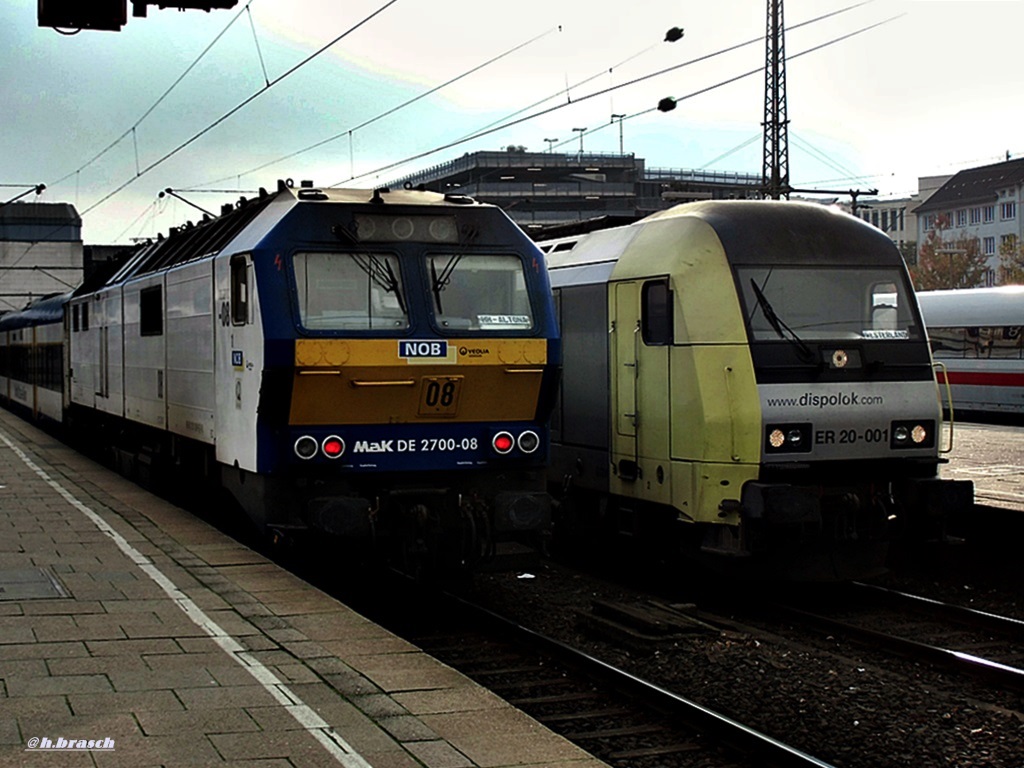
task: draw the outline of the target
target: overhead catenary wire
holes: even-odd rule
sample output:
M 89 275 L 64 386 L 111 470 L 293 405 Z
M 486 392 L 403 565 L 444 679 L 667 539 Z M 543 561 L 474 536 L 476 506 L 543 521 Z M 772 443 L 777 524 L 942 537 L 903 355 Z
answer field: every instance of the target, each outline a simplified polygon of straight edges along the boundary
M 233 25 L 244 12 L 248 11 L 251 4 L 256 0 L 250 0 L 243 9 L 236 14 L 222 30 L 149 108 L 127 129 L 106 147 L 75 170 L 57 180 L 52 184 L 58 184 L 86 169 L 105 155 L 130 135 L 134 136 L 136 130 L 170 94 L 199 63 Z M 138 170 L 138 151 L 136 142 L 136 165 Z
M 465 78 L 551 34 L 556 31 L 561 31 L 561 25 L 550 29 L 491 58 L 438 85 L 431 88 L 353 127 L 291 153 L 237 174 L 208 182 L 213 185 L 237 176 L 245 176 L 281 162 L 288 160 L 332 142 L 345 136 L 351 137 L 353 133 L 397 112 Z
M 476 133 L 433 148 L 330 185 L 334 187 L 355 179 L 370 177 L 462 144 L 574 105 L 570 104 L 559 104 L 554 106 Z M 636 84 L 705 60 L 737 46 L 674 65 L 611 87 L 590 93 L 576 99 L 575 104 L 604 95 L 610 92 Z M 837 37 L 787 57 L 790 61 L 859 35 L 900 18 L 906 14 L 900 14 Z M 763 74 L 763 67 L 759 67 L 673 99 L 676 103 L 684 101 L 755 75 Z M 630 119 L 657 111 L 657 106 L 628 115 L 624 119 Z M 588 135 L 606 129 L 612 124 L 606 124 L 587 132 Z
M 840 163 L 827 153 L 819 149 L 802 137 L 793 134 L 791 137 L 796 146 L 823 164 L 826 165 L 839 173 L 844 174 L 850 179 L 854 179 L 859 176 L 853 171 Z
M 251 95 L 203 129 L 141 170 L 133 177 L 124 182 L 112 191 L 108 193 L 83 211 L 83 215 L 92 211 L 145 175 L 171 158 L 225 121 L 272 88 L 319 56 L 334 45 L 375 18 L 400 0 L 388 0 L 384 4 L 300 62 L 269 82 L 265 87 Z
M 349 149 L 350 159 L 350 179 L 361 178 L 368 174 L 355 175 L 352 158 L 353 151 L 352 142 L 353 133 L 416 102 L 543 38 L 555 30 L 549 30 L 481 64 L 358 125 L 296 151 L 230 176 L 216 179 L 192 186 L 200 187 L 251 174 L 318 148 L 346 136 L 350 139 Z M 573 84 L 565 83 L 567 87 L 519 109 L 502 119 L 488 124 L 463 137 L 464 142 L 483 135 L 485 131 L 494 126 L 505 127 L 509 119 L 596 79 L 647 53 L 660 45 L 661 41 L 634 53 L 617 63 Z M 874 0 L 864 0 L 788 26 L 789 31 L 813 24 L 874 2 Z M 763 37 L 757 37 L 725 48 L 687 63 L 696 63 L 763 41 Z M 666 40 L 676 40 L 682 38 L 667 35 Z M 554 146 L 566 145 L 571 140 L 567 140 Z M 575 103 L 571 97 L 567 97 L 569 102 Z M 589 134 L 601 129 L 593 129 Z M 559 24 L 558 31 L 563 29 Z
M 578 88 L 620 67 L 659 46 L 658 42 L 638 52 L 615 64 L 571 85 L 567 82 L 566 87 L 515 111 L 498 120 L 484 126 L 463 138 L 469 140 L 481 132 L 498 125 L 503 125 L 509 120 L 550 101 L 566 93 L 567 103 L 574 103 L 568 95 L 571 89 Z M 789 25 L 785 30 L 789 32 L 813 24 L 869 4 L 875 0 L 864 0 L 798 23 Z M 684 66 L 705 61 L 764 41 L 764 36 L 758 36 L 719 50 L 700 58 L 685 63 Z M 552 146 L 561 147 L 577 140 L 575 136 Z M 603 125 L 586 132 L 585 135 L 598 132 L 609 126 Z M 655 77 L 660 73 L 654 73 L 649 77 Z

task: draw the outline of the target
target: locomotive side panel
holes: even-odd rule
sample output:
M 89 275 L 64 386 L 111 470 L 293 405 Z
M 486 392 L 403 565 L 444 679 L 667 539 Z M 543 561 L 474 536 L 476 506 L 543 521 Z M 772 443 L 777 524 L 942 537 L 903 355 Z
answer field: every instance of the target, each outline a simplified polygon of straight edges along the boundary
M 164 273 L 143 276 L 124 286 L 124 339 L 125 417 L 132 421 L 165 430 L 167 423 L 166 392 L 166 329 Z
M 166 382 L 168 429 L 177 434 L 206 443 L 215 442 L 215 404 L 212 281 L 212 260 L 206 259 L 168 272 L 166 280 L 167 355 Z
M 257 472 L 257 410 L 264 371 L 264 338 L 262 328 L 261 291 L 257 289 L 256 275 L 251 254 L 231 253 L 217 257 L 214 261 L 215 306 L 216 310 L 213 353 L 216 400 L 215 408 L 216 458 L 218 463 L 251 472 Z M 285 304 L 275 311 L 286 316 L 291 312 Z M 272 400 L 287 394 L 278 393 L 268 395 Z
M 124 416 L 124 330 L 122 310 L 123 306 L 122 292 L 120 288 L 112 288 L 97 293 L 92 303 L 93 327 L 95 342 L 95 408 L 99 411 L 119 417 Z
M 552 428 L 552 475 L 569 479 L 578 487 L 603 492 L 608 490 L 609 470 L 608 339 L 607 289 L 603 283 L 556 288 L 563 345 L 563 378 Z

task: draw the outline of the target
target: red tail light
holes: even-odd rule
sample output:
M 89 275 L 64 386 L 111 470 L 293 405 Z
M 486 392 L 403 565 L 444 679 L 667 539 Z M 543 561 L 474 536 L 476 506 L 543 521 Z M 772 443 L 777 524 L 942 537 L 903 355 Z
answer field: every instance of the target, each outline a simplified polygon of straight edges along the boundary
M 345 450 L 345 443 L 340 437 L 332 435 L 324 439 L 321 446 L 323 454 L 328 458 L 335 459 L 341 456 Z
M 502 454 L 507 454 L 511 451 L 515 444 L 515 440 L 511 434 L 507 432 L 498 432 L 492 440 L 492 446 L 497 453 Z

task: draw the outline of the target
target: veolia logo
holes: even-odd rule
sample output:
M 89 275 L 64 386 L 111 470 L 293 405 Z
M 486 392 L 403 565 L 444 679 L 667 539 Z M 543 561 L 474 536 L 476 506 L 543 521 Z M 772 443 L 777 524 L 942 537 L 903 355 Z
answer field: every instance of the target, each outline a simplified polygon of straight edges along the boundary
M 400 358 L 446 358 L 448 355 L 448 345 L 447 341 L 441 340 L 403 340 L 399 342 L 399 350 L 398 354 Z

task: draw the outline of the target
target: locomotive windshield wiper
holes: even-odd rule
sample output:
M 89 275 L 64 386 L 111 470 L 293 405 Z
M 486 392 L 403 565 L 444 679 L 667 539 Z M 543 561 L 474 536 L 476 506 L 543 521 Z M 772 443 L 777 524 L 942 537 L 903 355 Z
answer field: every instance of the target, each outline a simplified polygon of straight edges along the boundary
M 406 305 L 397 279 L 389 261 L 380 259 L 377 255 L 370 253 L 364 254 L 352 254 L 353 261 L 358 265 L 375 285 L 395 295 L 402 313 L 407 314 Z
M 442 269 L 440 276 L 437 272 L 435 259 L 431 258 L 430 263 L 432 285 L 432 289 L 439 314 L 443 312 L 440 293 L 447 287 L 451 280 L 451 276 L 462 257 L 461 253 L 452 256 Z
M 758 303 L 764 316 L 780 338 L 787 340 L 797 348 L 800 358 L 808 363 L 816 361 L 813 352 L 803 340 L 777 315 L 772 306 L 755 280 L 751 277 L 750 282 Z

